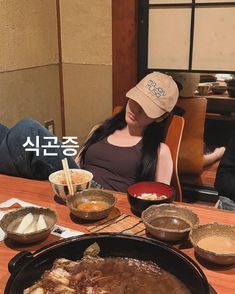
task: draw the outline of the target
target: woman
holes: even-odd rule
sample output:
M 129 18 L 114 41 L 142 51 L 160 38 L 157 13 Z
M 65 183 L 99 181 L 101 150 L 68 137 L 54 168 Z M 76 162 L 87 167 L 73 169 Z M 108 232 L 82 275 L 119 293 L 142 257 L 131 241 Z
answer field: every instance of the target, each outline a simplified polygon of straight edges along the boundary
M 122 111 L 107 121 L 95 130 L 85 144 L 80 156 L 79 161 L 81 167 L 90 171 L 94 174 L 94 180 L 106 188 L 121 191 L 126 191 L 128 186 L 138 181 L 151 180 L 160 181 L 169 184 L 171 180 L 173 166 L 170 151 L 166 144 L 162 143 L 164 125 L 162 122 L 175 105 L 178 97 L 178 88 L 172 78 L 166 75 L 154 72 L 148 75 L 126 94 L 129 99 L 126 106 Z
M 127 93 L 128 102 L 121 112 L 109 119 L 103 124 L 97 128 L 87 140 L 77 161 L 81 167 L 90 171 L 93 173 L 95 181 L 104 188 L 124 192 L 130 184 L 144 180 L 156 180 L 170 184 L 173 165 L 169 148 L 162 141 L 164 124 L 162 123 L 167 116 L 176 104 L 178 96 L 178 90 L 177 86 L 171 77 L 161 73 L 154 72 L 148 75 Z M 44 163 L 48 164 L 41 178 L 45 178 L 53 171 L 61 168 L 60 160 L 61 154 L 56 158 L 48 158 L 44 156 L 40 159 Z M 35 159 L 34 155 L 26 164 L 28 167 Z M 75 163 L 70 157 L 69 167 L 74 167 Z M 40 178 L 33 170 L 31 176 L 35 178 Z M 36 133 L 45 136 L 41 128 Z M 1 171 L 1 159 L 0 161 L 0 173 Z M 40 127 L 37 124 L 36 129 Z

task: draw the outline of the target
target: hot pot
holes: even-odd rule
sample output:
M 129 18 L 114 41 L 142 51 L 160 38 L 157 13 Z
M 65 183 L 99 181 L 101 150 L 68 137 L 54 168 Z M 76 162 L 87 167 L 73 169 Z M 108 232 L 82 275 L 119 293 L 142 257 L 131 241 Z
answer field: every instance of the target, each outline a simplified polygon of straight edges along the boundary
M 5 294 L 22 294 L 23 290 L 31 285 L 38 280 L 45 270 L 50 269 L 55 259 L 63 257 L 73 260 L 77 260 L 82 258 L 84 250 L 96 241 L 99 245 L 101 250 L 100 257 L 126 257 L 144 260 L 150 260 L 156 263 L 162 268 L 173 274 L 178 278 L 190 289 L 193 294 L 210 294 L 209 287 L 206 277 L 194 261 L 181 252 L 160 241 L 134 236 L 129 236 L 121 234 L 107 233 L 102 234 L 89 234 L 62 240 L 51 244 L 33 253 L 27 252 L 22 252 L 15 256 L 9 263 L 8 267 L 11 274 L 5 289 Z

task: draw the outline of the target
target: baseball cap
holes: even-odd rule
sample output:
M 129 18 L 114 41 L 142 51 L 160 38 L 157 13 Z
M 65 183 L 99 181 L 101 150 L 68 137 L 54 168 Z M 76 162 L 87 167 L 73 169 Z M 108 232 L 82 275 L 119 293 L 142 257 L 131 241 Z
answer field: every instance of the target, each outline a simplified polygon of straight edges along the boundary
M 158 118 L 167 112 L 170 112 L 176 104 L 179 94 L 178 88 L 172 77 L 162 73 L 158 72 L 153 72 L 144 77 L 138 84 L 127 92 L 126 97 L 127 97 L 135 101 L 141 106 L 148 117 L 153 118 Z

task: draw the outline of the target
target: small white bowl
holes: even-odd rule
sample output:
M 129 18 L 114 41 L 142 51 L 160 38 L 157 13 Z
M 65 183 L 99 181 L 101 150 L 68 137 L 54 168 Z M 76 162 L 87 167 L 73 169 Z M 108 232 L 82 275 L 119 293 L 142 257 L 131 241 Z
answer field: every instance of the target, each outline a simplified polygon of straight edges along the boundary
M 67 197 L 69 194 L 69 190 L 65 180 L 64 171 L 60 170 L 53 173 L 49 176 L 49 180 L 51 184 L 52 188 L 56 195 L 62 199 L 62 200 L 66 201 Z M 86 170 L 80 169 L 70 169 L 71 172 L 77 175 L 77 182 L 72 184 L 74 193 L 83 191 L 84 190 L 89 188 L 90 186 L 91 181 L 93 178 L 93 174 L 90 172 Z M 63 182 L 60 181 L 63 180 Z

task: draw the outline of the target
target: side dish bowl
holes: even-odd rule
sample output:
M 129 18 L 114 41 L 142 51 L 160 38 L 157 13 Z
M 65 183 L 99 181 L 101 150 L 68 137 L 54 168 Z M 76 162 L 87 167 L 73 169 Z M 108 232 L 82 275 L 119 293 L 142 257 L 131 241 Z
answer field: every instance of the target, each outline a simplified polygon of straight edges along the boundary
M 212 86 L 212 93 L 218 95 L 224 94 L 227 89 L 227 86 L 221 85 L 216 85 Z
M 70 210 L 72 214 L 82 219 L 87 220 L 97 220 L 102 219 L 107 217 L 116 203 L 116 199 L 113 194 L 99 189 L 90 189 L 77 193 L 74 195 L 70 195 L 67 200 L 66 203 Z M 100 208 L 99 205 L 103 205 Z M 96 209 L 93 208 L 96 207 Z
M 214 222 L 215 223 L 210 223 L 199 226 L 192 229 L 189 236 L 191 242 L 197 254 L 201 257 L 210 262 L 223 265 L 227 265 L 235 263 L 235 226 L 230 225 L 226 224 L 221 224 Z
M 5 233 L 6 233 L 8 238 L 14 241 L 21 243 L 31 243 L 39 241 L 46 239 L 49 235 L 55 224 L 57 219 L 56 213 L 52 210 L 48 208 L 36 207 L 24 207 L 26 208 L 21 208 L 10 212 L 4 215 L 0 222 L 0 226 Z M 38 220 L 39 216 L 43 215 L 46 225 L 43 229 L 36 230 L 26 233 L 21 233 L 16 231 L 21 222 L 24 217 L 31 213 L 35 220 Z
M 227 89 L 229 97 L 234 98 L 235 98 L 235 86 L 231 87 L 227 87 L 229 88 Z
M 139 182 L 132 185 L 128 187 L 127 194 L 130 205 L 133 212 L 140 215 L 142 211 L 149 207 L 149 206 L 153 205 L 173 202 L 175 197 L 175 191 L 173 187 L 169 185 L 159 182 L 151 181 L 147 182 Z M 156 194 L 157 196 L 161 196 L 163 195 L 167 197 L 165 199 L 149 200 L 138 198 L 143 194 Z
M 151 206 L 144 211 L 143 211 L 141 216 L 142 220 L 145 225 L 147 231 L 152 235 L 158 239 L 166 241 L 176 241 L 187 238 L 191 229 L 199 223 L 199 219 L 197 215 L 191 210 L 185 207 L 177 206 L 173 204 L 163 204 L 159 205 L 155 205 Z
M 72 178 L 72 184 L 74 193 L 82 191 L 89 188 L 91 180 L 93 179 L 93 174 L 90 172 L 86 170 L 80 169 L 70 169 L 71 174 Z M 69 194 L 69 190 L 68 188 L 63 170 L 60 170 L 53 173 L 49 176 L 49 180 L 51 184 L 53 190 L 55 194 L 63 200 L 66 201 L 67 197 Z

